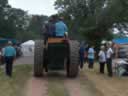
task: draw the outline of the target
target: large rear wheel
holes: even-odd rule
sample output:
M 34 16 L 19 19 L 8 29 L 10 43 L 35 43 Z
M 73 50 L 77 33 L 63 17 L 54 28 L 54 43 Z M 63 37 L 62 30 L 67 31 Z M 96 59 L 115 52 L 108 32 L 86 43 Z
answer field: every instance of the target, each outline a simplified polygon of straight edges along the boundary
M 44 57 L 43 59 L 44 47 L 44 41 L 42 40 L 36 40 L 35 43 L 35 48 L 34 61 L 34 76 L 38 77 L 43 75 L 43 65 Z
M 79 69 L 79 42 L 74 40 L 70 40 L 72 41 L 69 41 L 69 55 L 67 65 L 67 76 L 70 77 L 76 77 L 78 75 Z

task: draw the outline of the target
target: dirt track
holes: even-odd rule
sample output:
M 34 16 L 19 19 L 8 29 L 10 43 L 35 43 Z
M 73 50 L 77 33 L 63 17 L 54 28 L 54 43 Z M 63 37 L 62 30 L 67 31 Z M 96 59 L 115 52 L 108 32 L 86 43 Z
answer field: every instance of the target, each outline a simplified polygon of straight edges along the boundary
M 48 90 L 47 87 L 47 80 L 40 78 L 41 79 L 37 78 L 30 78 L 30 81 L 29 79 L 26 86 L 25 95 L 26 96 L 48 96 L 47 93 L 48 95 L 47 90 Z
M 65 80 L 65 86 L 68 91 L 69 91 L 69 95 L 72 96 L 81 96 L 82 93 L 80 92 L 83 91 L 79 89 L 82 89 L 80 87 L 80 83 L 78 79 L 70 80 L 72 79 L 69 79 Z
M 45 74 L 45 77 L 41 78 L 33 78 L 33 77 L 29 79 L 26 85 L 24 93 L 25 95 L 23 96 L 54 96 L 58 95 L 59 96 L 59 95 L 64 96 L 103 96 L 96 93 L 100 93 L 96 91 L 98 90 L 91 84 L 92 83 L 87 80 L 85 75 L 80 75 L 76 78 L 72 79 L 70 79 L 66 77 L 64 72 L 58 72 L 52 73 L 52 72 L 48 74 Z M 33 57 L 24 57 L 17 59 L 15 62 L 16 66 L 18 64 L 33 64 Z M 84 83 L 85 82 L 87 83 Z
M 93 85 L 91 85 L 89 81 L 85 79 L 81 79 L 85 77 L 80 77 L 72 79 L 67 78 L 64 73 L 60 74 L 61 73 L 56 73 L 54 74 L 50 74 L 49 76 L 49 74 L 43 78 L 38 78 L 40 79 L 34 78 L 32 78 L 29 80 L 28 81 L 25 93 L 25 96 L 58 96 L 56 95 L 61 96 L 59 95 L 64 96 L 104 96 L 99 94 L 101 93 L 97 91 Z M 84 83 L 85 82 L 87 83 Z

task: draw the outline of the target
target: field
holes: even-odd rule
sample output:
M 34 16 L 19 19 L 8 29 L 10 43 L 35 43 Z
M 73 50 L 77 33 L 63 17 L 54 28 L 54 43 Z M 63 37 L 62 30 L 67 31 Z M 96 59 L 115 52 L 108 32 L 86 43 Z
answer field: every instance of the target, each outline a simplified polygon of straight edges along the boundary
M 30 65 L 24 65 L 20 66 L 15 66 L 13 72 L 14 70 L 12 78 L 6 76 L 4 70 L 3 66 L 1 69 L 0 67 L 0 96 L 23 96 L 22 91 L 23 90 L 25 86 L 25 82 L 26 82 L 29 77 L 30 79 L 30 75 L 31 67 Z
M 127 96 L 128 92 L 127 90 L 128 88 L 128 78 L 124 77 L 118 78 L 120 77 L 115 76 L 111 78 L 109 77 L 105 74 L 104 75 L 99 74 L 98 69 L 98 65 L 95 64 L 95 69 L 91 70 L 90 70 L 85 66 L 83 70 L 81 70 L 78 77 L 76 78 L 70 79 L 65 76 L 65 72 L 49 72 L 49 73 L 44 75 L 44 77 L 40 78 L 34 78 L 32 72 L 32 65 L 25 65 L 19 64 L 21 65 L 15 65 L 13 72 L 13 77 L 11 78 L 7 77 L 4 72 L 4 68 L 0 68 L 0 96 Z

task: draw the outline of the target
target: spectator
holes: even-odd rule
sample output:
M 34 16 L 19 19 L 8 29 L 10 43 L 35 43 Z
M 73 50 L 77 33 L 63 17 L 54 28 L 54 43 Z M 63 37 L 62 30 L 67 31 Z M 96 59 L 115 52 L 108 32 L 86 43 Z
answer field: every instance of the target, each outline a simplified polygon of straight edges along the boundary
M 85 63 L 88 62 L 88 45 L 85 46 L 84 57 L 84 61 Z
M 112 57 L 113 51 L 111 47 L 113 45 L 109 42 L 107 45 L 107 50 L 106 55 L 107 61 L 106 62 L 107 64 L 108 76 L 112 77 L 113 73 L 112 72 Z
M 1 50 L 1 63 L 4 64 L 5 63 L 4 56 L 4 48 L 5 50 L 4 46 Z
M 2 63 L 2 56 L 1 47 L 0 50 L 0 66 Z
M 100 73 L 104 73 L 104 68 L 106 60 L 105 51 L 105 47 L 103 46 L 101 46 L 101 49 L 98 55 L 99 57 L 100 70 Z
M 89 62 L 88 68 L 92 69 L 94 64 L 94 60 L 95 56 L 94 57 L 95 51 L 94 50 L 94 46 L 91 46 L 88 51 L 88 64 Z
M 10 41 L 9 40 L 8 44 L 4 49 L 3 55 L 5 59 L 6 67 L 6 76 L 7 74 L 10 78 L 12 75 L 12 65 L 14 60 L 16 56 L 16 51 L 14 47 L 12 46 L 12 42 Z
M 80 67 L 82 70 L 84 63 L 84 50 L 85 52 L 84 44 L 83 46 L 81 43 L 79 52 L 80 56 Z
M 58 18 L 60 19 L 55 23 L 55 32 L 57 37 L 64 37 L 65 36 L 65 32 L 69 32 L 66 30 L 68 30 L 67 26 L 63 21 L 63 17 Z

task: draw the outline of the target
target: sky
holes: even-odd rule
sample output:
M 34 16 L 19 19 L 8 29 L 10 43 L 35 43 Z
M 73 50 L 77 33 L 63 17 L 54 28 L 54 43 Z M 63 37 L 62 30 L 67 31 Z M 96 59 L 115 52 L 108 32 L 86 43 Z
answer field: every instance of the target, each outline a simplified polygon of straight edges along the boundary
M 46 15 L 50 16 L 51 15 L 57 13 L 57 10 L 54 9 L 54 4 L 55 0 L 8 0 L 10 5 L 15 8 L 20 8 L 26 11 L 28 11 L 29 14 L 33 14 Z

